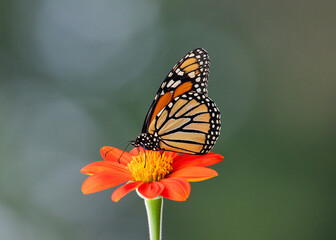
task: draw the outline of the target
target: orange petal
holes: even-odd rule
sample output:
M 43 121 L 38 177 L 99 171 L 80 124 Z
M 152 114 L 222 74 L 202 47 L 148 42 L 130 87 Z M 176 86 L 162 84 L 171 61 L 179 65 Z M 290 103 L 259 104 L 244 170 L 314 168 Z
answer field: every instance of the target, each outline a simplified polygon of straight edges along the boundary
M 123 197 L 130 192 L 134 190 L 143 184 L 143 182 L 141 181 L 133 181 L 135 182 L 130 182 L 116 189 L 113 193 L 111 197 L 112 201 L 117 202 Z
M 125 173 L 125 175 L 129 175 L 130 179 L 131 177 L 132 179 L 130 171 L 123 165 L 116 162 L 108 161 L 96 161 L 85 166 L 85 167 L 81 169 L 81 173 L 91 175 L 106 171 L 111 171 L 115 172 L 116 171 L 120 173 Z
M 213 177 L 218 176 L 218 174 L 215 170 L 207 168 L 201 167 L 188 167 L 173 172 L 167 176 L 168 178 L 173 177 L 178 177 L 183 178 L 190 182 L 196 182 L 205 180 Z
M 166 178 L 159 181 L 164 185 L 164 189 L 161 193 L 160 195 L 165 198 L 176 201 L 184 201 L 189 197 L 191 189 L 190 184 L 189 182 L 182 178 Z
M 132 159 L 131 155 L 128 153 L 117 148 L 112 147 L 108 146 L 104 146 L 100 151 L 101 155 L 102 156 L 104 160 L 109 161 L 119 162 L 124 165 L 127 165 Z
M 123 173 L 116 172 L 110 171 L 107 172 L 103 172 L 93 175 L 89 177 L 83 182 L 82 187 L 81 189 L 84 194 L 89 194 L 107 189 L 116 186 L 125 182 L 131 180 L 129 176 Z
M 151 199 L 155 198 L 164 190 L 164 186 L 162 183 L 158 182 L 147 182 L 143 184 L 137 190 L 145 197 L 149 199 Z
M 144 149 L 141 147 L 136 147 L 132 149 L 129 153 L 130 155 L 135 156 L 139 155 L 139 151 L 140 152 L 144 153 Z
M 174 170 L 175 171 L 182 168 L 195 166 L 200 167 L 205 167 L 216 164 L 217 163 L 222 161 L 223 160 L 223 156 L 219 154 L 213 153 L 209 153 L 202 155 L 198 155 L 184 154 L 177 156 L 174 160 L 174 164 L 173 162 L 172 166 Z
M 167 156 L 169 156 L 173 158 L 173 159 L 179 155 L 179 153 L 170 151 L 165 151 L 162 150 L 159 152 L 163 153 L 164 152 L 165 156 L 169 157 Z

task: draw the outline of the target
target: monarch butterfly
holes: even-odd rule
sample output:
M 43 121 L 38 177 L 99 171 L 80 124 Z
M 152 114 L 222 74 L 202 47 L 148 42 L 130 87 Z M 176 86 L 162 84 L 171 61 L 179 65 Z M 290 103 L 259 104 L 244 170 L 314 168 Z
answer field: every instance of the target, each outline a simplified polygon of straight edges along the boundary
M 147 149 L 152 150 L 167 150 L 181 153 L 196 154 L 204 154 L 210 151 L 214 145 L 220 133 L 221 124 L 220 119 L 220 112 L 216 105 L 207 95 L 207 85 L 210 61 L 208 54 L 203 48 L 197 48 L 186 54 L 172 69 L 162 83 L 154 98 L 153 102 L 148 111 L 142 128 L 142 132 L 135 140 L 131 142 L 134 147 L 142 146 Z

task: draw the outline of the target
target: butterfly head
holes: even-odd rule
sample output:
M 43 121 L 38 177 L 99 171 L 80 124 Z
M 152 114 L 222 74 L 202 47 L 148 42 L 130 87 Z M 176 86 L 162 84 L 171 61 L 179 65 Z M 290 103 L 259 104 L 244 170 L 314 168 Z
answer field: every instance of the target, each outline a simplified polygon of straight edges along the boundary
M 155 145 L 157 145 L 157 141 L 155 141 L 153 135 L 146 133 L 141 133 L 135 140 L 130 143 L 135 147 L 139 147 L 140 146 L 144 147 L 144 148 L 149 150 L 153 150 L 157 149 L 158 146 Z

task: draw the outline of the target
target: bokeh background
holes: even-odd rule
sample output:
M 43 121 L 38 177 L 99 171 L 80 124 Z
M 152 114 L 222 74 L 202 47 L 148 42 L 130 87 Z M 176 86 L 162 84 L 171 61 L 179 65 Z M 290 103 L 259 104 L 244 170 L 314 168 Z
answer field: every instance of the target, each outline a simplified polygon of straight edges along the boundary
M 245 0 L 171 1 L 137 0 L 33 0 L 0 1 L 0 240 L 63 240 L 148 239 L 147 223 L 143 201 L 133 192 L 117 203 L 110 201 L 111 189 L 84 197 L 80 190 L 81 184 L 86 177 L 78 171 L 89 162 L 100 160 L 99 148 L 106 145 L 123 147 L 124 142 L 135 138 L 140 131 L 147 110 L 159 85 L 173 65 L 187 52 L 198 47 L 203 47 L 209 52 L 212 63 L 209 81 L 209 94 L 222 111 L 222 133 L 213 151 L 225 156 L 224 161 L 214 167 L 219 173 L 218 177 L 204 182 L 192 184 L 191 197 L 184 203 L 165 201 L 163 239 L 228 239 L 232 240 L 261 239 L 317 240 L 336 239 L 335 142 L 336 37 L 335 24 L 336 1 L 293 0 L 289 1 Z

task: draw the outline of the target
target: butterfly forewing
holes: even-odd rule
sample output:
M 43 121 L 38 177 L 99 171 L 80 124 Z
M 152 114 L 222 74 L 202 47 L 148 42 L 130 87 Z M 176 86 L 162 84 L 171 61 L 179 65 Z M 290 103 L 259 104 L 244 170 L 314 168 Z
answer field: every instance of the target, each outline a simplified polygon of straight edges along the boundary
M 148 132 L 150 134 L 154 134 L 160 138 L 159 148 L 171 151 L 195 154 L 199 153 L 202 154 L 209 152 L 214 145 L 219 135 L 221 126 L 220 119 L 220 113 L 214 102 L 211 99 L 204 95 L 196 92 L 189 92 L 178 97 L 174 98 L 171 102 L 166 105 L 150 124 Z
M 142 131 L 143 133 L 147 132 L 149 126 L 154 119 L 161 110 L 170 102 L 175 98 L 187 92 L 194 91 L 200 94 L 207 96 L 207 85 L 209 70 L 210 62 L 208 54 L 203 48 L 198 48 L 191 51 L 184 56 L 173 68 L 162 83 L 146 116 L 143 126 Z

